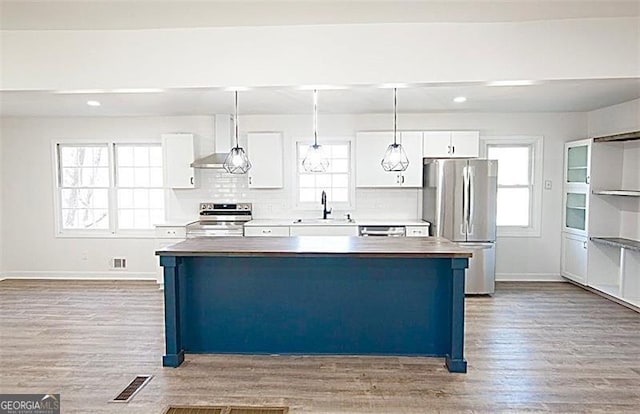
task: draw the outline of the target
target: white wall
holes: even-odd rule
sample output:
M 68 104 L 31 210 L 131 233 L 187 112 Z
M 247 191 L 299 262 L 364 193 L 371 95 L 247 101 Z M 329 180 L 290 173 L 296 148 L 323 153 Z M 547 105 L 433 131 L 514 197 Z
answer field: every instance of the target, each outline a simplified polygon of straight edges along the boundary
M 636 99 L 631 101 L 595 110 L 588 113 L 588 127 L 589 137 L 594 137 L 640 130 L 640 99 Z
M 156 260 L 152 253 L 155 243 L 152 239 L 80 239 L 56 238 L 54 233 L 52 141 L 65 138 L 118 139 L 134 141 L 157 139 L 162 132 L 191 132 L 197 135 L 197 152 L 202 155 L 212 151 L 212 117 L 117 118 L 4 118 L 2 124 L 4 163 L 1 170 L 3 178 L 11 173 L 11 180 L 3 180 L 4 204 L 4 269 L 10 276 L 152 277 Z M 586 137 L 586 113 L 534 114 L 519 113 L 515 114 L 415 114 L 398 116 L 400 128 L 406 130 L 431 129 L 479 129 L 482 136 L 544 135 L 544 179 L 553 181 L 553 190 L 543 192 L 542 236 L 538 238 L 506 238 L 498 240 L 497 272 L 500 279 L 529 279 L 546 280 L 558 278 L 560 257 L 561 199 L 563 142 Z M 167 208 L 171 218 L 195 218 L 198 202 L 208 200 L 253 201 L 257 218 L 302 216 L 317 213 L 293 211 L 293 195 L 291 191 L 292 173 L 285 174 L 285 190 L 248 190 L 245 177 L 232 177 L 214 170 L 199 170 L 196 176 L 200 189 L 170 191 Z M 391 190 L 356 190 L 354 218 L 384 215 L 388 217 L 419 218 L 420 189 L 395 189 Z M 311 130 L 311 116 L 264 116 L 243 116 L 241 124 L 244 131 L 282 131 L 285 137 L 286 171 L 292 171 L 293 140 L 298 137 L 309 137 Z M 391 124 L 389 115 L 320 115 L 320 136 L 353 137 L 358 130 L 388 130 Z M 115 273 L 108 270 L 109 258 L 122 255 L 128 258 L 130 273 Z M 85 252 L 88 260 L 81 260 Z
M 2 53 L 0 90 L 40 90 L 137 87 L 268 86 L 312 84 L 378 84 L 386 82 L 453 82 L 507 79 L 584 79 L 636 77 L 640 75 L 639 25 L 636 17 L 553 20 L 523 22 L 465 23 L 413 23 L 322 25 L 124 30 L 1 30 Z

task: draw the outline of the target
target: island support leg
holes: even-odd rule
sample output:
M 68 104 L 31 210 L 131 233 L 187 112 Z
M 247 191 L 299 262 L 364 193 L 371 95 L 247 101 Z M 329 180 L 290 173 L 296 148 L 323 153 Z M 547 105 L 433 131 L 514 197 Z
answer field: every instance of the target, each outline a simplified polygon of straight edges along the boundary
M 465 280 L 465 270 L 468 266 L 468 259 L 451 259 L 451 281 L 452 285 L 451 294 L 452 305 L 451 310 L 451 347 L 446 357 L 446 366 L 450 372 L 467 373 L 467 362 L 464 358 L 464 302 Z
M 166 353 L 163 357 L 162 362 L 164 367 L 178 367 L 184 360 L 184 351 L 182 347 L 180 322 L 181 310 L 179 275 L 179 270 L 180 258 L 173 256 L 161 256 L 160 262 L 164 269 L 164 275 L 165 317 L 165 335 Z

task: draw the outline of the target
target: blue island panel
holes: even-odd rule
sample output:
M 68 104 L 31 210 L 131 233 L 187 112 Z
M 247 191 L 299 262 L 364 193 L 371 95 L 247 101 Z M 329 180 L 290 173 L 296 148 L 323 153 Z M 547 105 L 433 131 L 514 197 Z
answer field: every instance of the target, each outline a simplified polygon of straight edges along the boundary
M 464 270 L 468 259 L 327 257 L 197 257 L 162 257 L 165 268 L 165 296 L 167 332 L 167 353 L 164 364 L 168 366 L 179 366 L 186 353 L 380 355 L 446 356 L 449 370 L 466 372 L 466 363 L 462 358 L 463 309 L 455 309 L 464 305 Z M 455 280 L 462 282 L 457 286 Z

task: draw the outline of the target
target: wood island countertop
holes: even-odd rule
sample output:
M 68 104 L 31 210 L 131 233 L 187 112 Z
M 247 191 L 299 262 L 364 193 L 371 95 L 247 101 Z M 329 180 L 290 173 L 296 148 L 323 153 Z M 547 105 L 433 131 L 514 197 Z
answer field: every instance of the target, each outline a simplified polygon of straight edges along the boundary
M 155 255 L 164 256 L 230 256 L 245 257 L 249 256 L 258 257 L 319 257 L 326 256 L 368 257 L 441 258 L 469 258 L 473 255 L 471 251 L 457 246 L 446 239 L 430 237 L 403 238 L 383 237 L 377 238 L 367 237 L 331 236 L 305 236 L 303 237 L 206 237 L 189 239 L 157 250 Z

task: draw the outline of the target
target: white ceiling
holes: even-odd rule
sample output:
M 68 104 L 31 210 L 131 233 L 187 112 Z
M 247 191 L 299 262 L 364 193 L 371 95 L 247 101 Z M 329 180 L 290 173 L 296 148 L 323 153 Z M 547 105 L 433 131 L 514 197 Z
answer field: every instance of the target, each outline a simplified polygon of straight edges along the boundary
M 267 0 L 252 1 L 192 0 L 169 1 L 157 0 L 78 0 L 74 1 L 50 0 L 0 0 L 0 27 L 6 30 L 85 30 L 140 29 L 236 26 L 285 25 L 436 22 L 515 22 L 545 20 L 625 17 L 640 16 L 640 2 L 632 0 L 454 0 L 335 1 L 303 0 L 289 1 Z
M 588 111 L 640 98 L 640 78 L 633 79 L 580 80 L 543 82 L 529 86 L 507 87 L 493 87 L 475 84 L 413 86 L 398 90 L 398 112 L 403 113 L 453 112 L 579 112 Z M 51 92 L 35 91 L 0 92 L 0 116 L 132 116 L 205 115 L 233 112 L 233 92 L 217 89 L 175 89 L 157 93 L 107 93 L 63 94 Z M 319 112 L 332 114 L 390 113 L 392 109 L 392 90 L 371 86 L 367 87 L 360 86 L 339 90 L 319 90 Z M 240 114 L 308 114 L 312 112 L 312 92 L 293 87 L 256 89 L 239 92 Z M 97 100 L 102 104 L 98 107 L 90 107 L 85 103 L 89 100 Z M 465 96 L 468 100 L 461 104 L 453 102 L 453 97 Z

